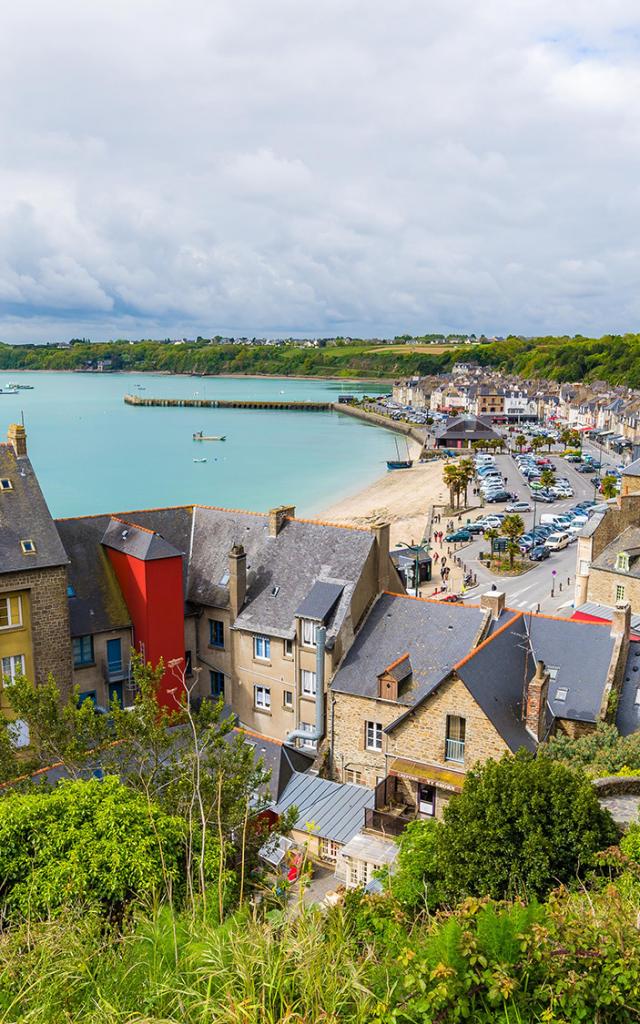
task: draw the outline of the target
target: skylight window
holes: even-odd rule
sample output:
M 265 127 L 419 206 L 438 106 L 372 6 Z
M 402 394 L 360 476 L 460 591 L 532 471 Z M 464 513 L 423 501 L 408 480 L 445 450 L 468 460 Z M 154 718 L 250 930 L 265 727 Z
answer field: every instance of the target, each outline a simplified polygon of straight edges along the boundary
M 550 681 L 555 681 L 559 670 L 557 667 L 548 666 L 549 678 L 550 676 Z
M 25 539 L 20 541 L 22 552 L 26 554 L 36 552 L 36 547 L 35 542 L 31 539 Z
M 225 571 L 222 576 L 219 582 L 220 587 L 221 586 L 225 586 L 229 583 L 230 575 L 228 571 Z
M 271 596 L 275 598 L 278 594 L 280 589 L 281 588 L 277 585 L 273 587 L 271 592 Z
M 0 478 L 0 490 L 6 491 L 12 489 L 13 486 L 11 480 L 8 478 Z
M 568 688 L 561 687 L 556 690 L 555 696 L 555 700 L 562 702 L 566 701 L 568 693 Z
M 636 688 L 635 698 L 634 702 L 635 706 L 640 706 L 640 686 Z

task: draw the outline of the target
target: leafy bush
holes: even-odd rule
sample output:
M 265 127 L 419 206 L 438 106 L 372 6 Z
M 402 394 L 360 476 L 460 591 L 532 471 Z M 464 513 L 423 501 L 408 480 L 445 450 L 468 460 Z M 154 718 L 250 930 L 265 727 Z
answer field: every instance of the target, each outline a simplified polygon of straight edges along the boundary
M 184 867 L 184 824 L 177 818 L 169 816 L 121 784 L 117 778 L 110 777 L 102 781 L 62 781 L 56 789 L 23 795 L 11 794 L 0 801 L 0 904 L 4 916 L 19 914 L 40 917 L 78 903 L 96 906 L 103 912 L 119 914 L 130 900 L 151 895 L 181 884 Z
M 419 908 L 433 909 L 439 904 L 441 897 L 440 875 L 438 859 L 438 834 L 442 827 L 440 822 L 417 820 L 410 823 L 401 835 L 398 841 L 399 850 L 394 867 L 394 873 L 388 877 L 388 885 L 399 904 L 407 910 Z
M 554 737 L 546 744 L 540 747 L 538 756 L 583 769 L 592 777 L 600 777 L 616 774 L 625 768 L 628 775 L 640 771 L 640 732 L 623 737 L 618 732 L 615 725 L 600 722 L 594 732 L 575 739 L 559 735 Z
M 520 892 L 541 898 L 559 883 L 572 881 L 591 861 L 594 853 L 614 843 L 618 833 L 609 814 L 600 807 L 595 793 L 587 777 L 559 763 L 537 758 L 523 751 L 514 756 L 505 755 L 498 763 L 491 760 L 467 774 L 462 793 L 446 807 L 444 825 L 438 836 L 438 868 L 442 875 L 445 895 L 454 902 L 470 895 L 489 895 L 498 899 Z

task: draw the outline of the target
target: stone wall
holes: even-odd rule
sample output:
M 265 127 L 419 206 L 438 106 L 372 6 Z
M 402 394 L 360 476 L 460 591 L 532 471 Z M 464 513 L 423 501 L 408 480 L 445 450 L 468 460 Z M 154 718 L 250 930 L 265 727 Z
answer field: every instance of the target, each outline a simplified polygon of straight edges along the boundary
M 5 573 L 0 577 L 0 592 L 28 590 L 31 616 L 32 647 L 33 651 L 35 682 L 42 685 L 52 673 L 63 692 L 70 690 L 72 679 L 72 664 L 67 589 L 67 570 L 65 566 L 36 569 L 21 572 Z
M 640 580 L 627 574 L 602 570 L 592 567 L 590 571 L 587 590 L 587 600 L 613 607 L 621 600 L 630 602 L 633 613 L 640 612 Z M 618 585 L 624 587 L 624 595 L 619 599 L 615 598 Z

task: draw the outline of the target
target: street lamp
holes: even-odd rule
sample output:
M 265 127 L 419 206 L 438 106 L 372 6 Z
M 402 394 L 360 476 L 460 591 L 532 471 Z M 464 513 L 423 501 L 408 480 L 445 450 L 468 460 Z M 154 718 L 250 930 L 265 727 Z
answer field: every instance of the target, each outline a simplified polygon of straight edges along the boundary
M 400 541 L 399 546 L 413 553 L 415 561 L 414 570 L 415 597 L 419 596 L 420 573 L 419 562 L 420 551 L 424 551 L 428 556 L 431 543 L 427 540 L 419 543 L 420 544 L 407 543 Z
M 557 572 L 554 568 L 551 573 L 552 577 L 552 581 L 551 592 L 550 596 L 553 598 L 555 593 L 555 578 L 557 574 Z

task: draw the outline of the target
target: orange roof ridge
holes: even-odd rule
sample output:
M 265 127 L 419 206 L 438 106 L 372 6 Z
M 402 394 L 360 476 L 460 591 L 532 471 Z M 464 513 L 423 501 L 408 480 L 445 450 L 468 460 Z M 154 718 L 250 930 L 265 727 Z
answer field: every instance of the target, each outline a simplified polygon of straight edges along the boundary
M 407 652 L 399 657 L 389 665 L 382 671 L 387 672 L 392 670 L 396 667 L 403 661 L 409 658 L 409 653 Z
M 287 516 L 286 518 L 291 521 L 315 525 L 326 526 L 334 528 L 351 530 L 368 533 L 373 532 L 367 527 L 359 526 L 352 524 L 344 523 L 340 523 L 318 519 L 303 518 L 294 516 L 293 517 Z
M 264 741 L 270 743 L 280 746 L 284 746 L 284 741 L 270 737 L 242 726 L 235 726 L 234 728 L 239 732 L 246 735 L 251 736 Z
M 495 638 L 501 634 L 524 615 L 521 611 L 502 625 L 457 663 L 452 666 L 453 670 L 457 670 L 472 659 L 478 653 L 492 642 Z

